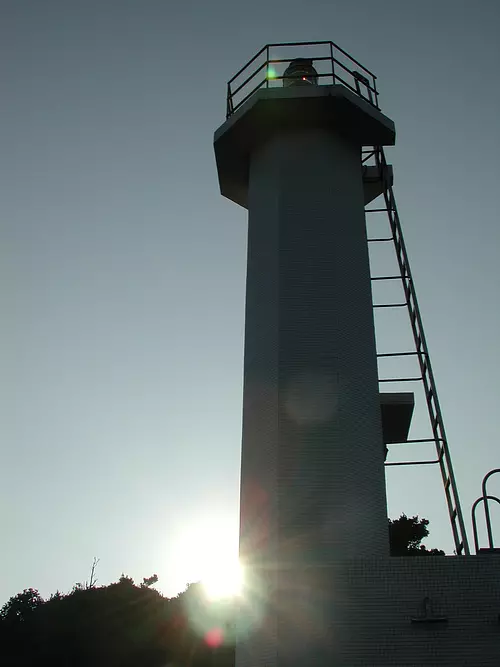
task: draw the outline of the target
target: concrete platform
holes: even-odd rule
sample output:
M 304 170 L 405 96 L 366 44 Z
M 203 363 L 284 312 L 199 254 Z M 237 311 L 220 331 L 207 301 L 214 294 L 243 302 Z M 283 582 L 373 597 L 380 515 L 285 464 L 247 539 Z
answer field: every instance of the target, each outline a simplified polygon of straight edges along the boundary
M 251 153 L 273 135 L 308 127 L 329 128 L 356 142 L 360 146 L 395 145 L 395 129 L 394 122 L 369 103 L 339 83 L 331 86 L 319 86 L 276 88 L 260 88 L 215 132 L 214 144 L 221 194 L 247 209 L 249 166 Z M 374 198 L 369 193 L 367 202 Z
M 237 649 L 237 664 L 247 666 L 259 664 L 295 667 L 425 667 L 497 667 L 500 663 L 500 555 L 453 557 L 441 556 L 346 560 L 330 568 L 302 570 L 280 570 L 269 577 L 271 603 L 262 612 L 260 624 L 250 631 L 243 614 L 241 621 L 241 639 Z M 273 607 L 272 599 L 279 600 L 279 608 Z
M 384 444 L 389 444 L 402 443 L 407 441 L 413 413 L 415 400 L 413 392 L 404 392 L 400 393 L 380 393 L 380 399 L 382 419 L 382 425 Z

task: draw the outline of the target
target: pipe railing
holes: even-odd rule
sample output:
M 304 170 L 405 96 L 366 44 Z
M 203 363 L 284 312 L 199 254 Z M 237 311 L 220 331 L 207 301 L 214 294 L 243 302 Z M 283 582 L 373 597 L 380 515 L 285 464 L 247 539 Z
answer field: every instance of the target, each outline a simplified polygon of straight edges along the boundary
M 482 496 L 484 503 L 484 508 L 488 540 L 489 548 L 494 549 L 493 533 L 492 529 L 490 513 L 488 500 L 489 496 L 487 490 L 487 483 L 490 477 L 496 474 L 500 473 L 500 468 L 496 468 L 488 472 L 483 479 L 482 484 Z
M 480 550 L 479 539 L 478 534 L 476 512 L 477 506 L 481 503 L 485 503 L 485 507 L 486 509 L 489 500 L 496 502 L 500 505 L 500 500 L 497 496 L 491 495 L 485 496 L 480 496 L 474 503 L 472 507 L 471 514 L 474 541 L 475 549 L 476 554 L 479 554 Z M 490 550 L 494 548 L 492 541 L 489 546 Z
M 375 75 L 340 47 L 330 41 L 317 41 L 315 42 L 294 42 L 275 44 L 267 44 L 256 54 L 227 82 L 227 97 L 226 116 L 229 117 L 260 89 L 279 86 L 283 80 L 292 77 L 283 75 L 286 68 L 296 58 L 306 58 L 311 60 L 318 70 L 317 78 L 325 84 L 341 84 L 373 106 L 379 108 Z M 285 49 L 291 49 L 295 51 L 292 57 L 279 57 Z M 315 52 L 310 52 L 311 46 Z

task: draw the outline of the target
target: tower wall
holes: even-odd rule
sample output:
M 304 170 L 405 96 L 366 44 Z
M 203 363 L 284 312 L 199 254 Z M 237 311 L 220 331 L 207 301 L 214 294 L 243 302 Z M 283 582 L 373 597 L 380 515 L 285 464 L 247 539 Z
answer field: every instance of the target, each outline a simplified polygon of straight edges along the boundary
M 365 555 L 382 556 L 388 554 L 388 539 L 383 452 L 369 267 L 365 224 L 362 173 L 359 145 L 331 130 L 303 128 L 299 131 L 277 133 L 251 154 L 248 197 L 249 214 L 241 484 L 241 552 L 243 559 L 268 568 L 291 566 L 326 566 L 339 559 Z

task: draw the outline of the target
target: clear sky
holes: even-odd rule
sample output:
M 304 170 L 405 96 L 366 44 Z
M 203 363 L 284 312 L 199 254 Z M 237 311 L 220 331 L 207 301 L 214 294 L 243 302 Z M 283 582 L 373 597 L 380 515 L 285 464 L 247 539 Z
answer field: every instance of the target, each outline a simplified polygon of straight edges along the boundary
M 424 0 L 417 3 L 399 0 L 308 0 L 233 2 L 226 0 L 3 0 L 0 7 L 0 270 L 1 274 L 0 471 L 0 603 L 30 585 L 45 595 L 87 579 L 93 557 L 99 557 L 98 578 L 104 585 L 124 572 L 140 580 L 156 571 L 162 591 L 173 595 L 199 574 L 200 563 L 219 541 L 235 551 L 237 541 L 246 247 L 246 212 L 219 196 L 212 144 L 213 130 L 224 121 L 226 80 L 266 42 L 332 39 L 378 75 L 382 109 L 397 122 L 398 145 L 388 153 L 396 174 L 395 190 L 418 292 L 467 523 L 485 471 L 500 464 L 498 424 L 500 236 L 498 198 L 500 139 L 499 122 L 500 6 L 496 0 Z M 432 545 L 453 551 L 438 470 L 399 469 L 388 474 L 390 516 L 418 513 L 431 519 Z M 391 325 L 382 325 L 393 351 L 404 347 Z

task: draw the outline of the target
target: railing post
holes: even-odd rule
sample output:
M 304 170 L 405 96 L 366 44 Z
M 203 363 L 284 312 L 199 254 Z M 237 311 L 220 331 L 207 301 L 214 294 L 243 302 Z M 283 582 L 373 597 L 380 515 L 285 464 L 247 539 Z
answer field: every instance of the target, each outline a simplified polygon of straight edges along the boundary
M 227 94 L 226 115 L 226 120 L 231 114 L 231 87 L 229 82 L 227 85 Z
M 334 59 L 334 55 L 333 44 L 330 40 L 329 44 L 330 48 L 330 53 L 332 72 L 332 83 L 334 86 L 335 82 L 335 78 Z
M 266 65 L 265 69 L 266 83 L 266 88 L 269 88 L 269 71 L 270 49 L 268 43 L 266 46 Z
M 374 92 L 375 98 L 375 105 L 377 109 L 379 109 L 378 98 L 378 93 L 376 85 L 376 78 L 373 74 L 372 76 L 372 79 Z

